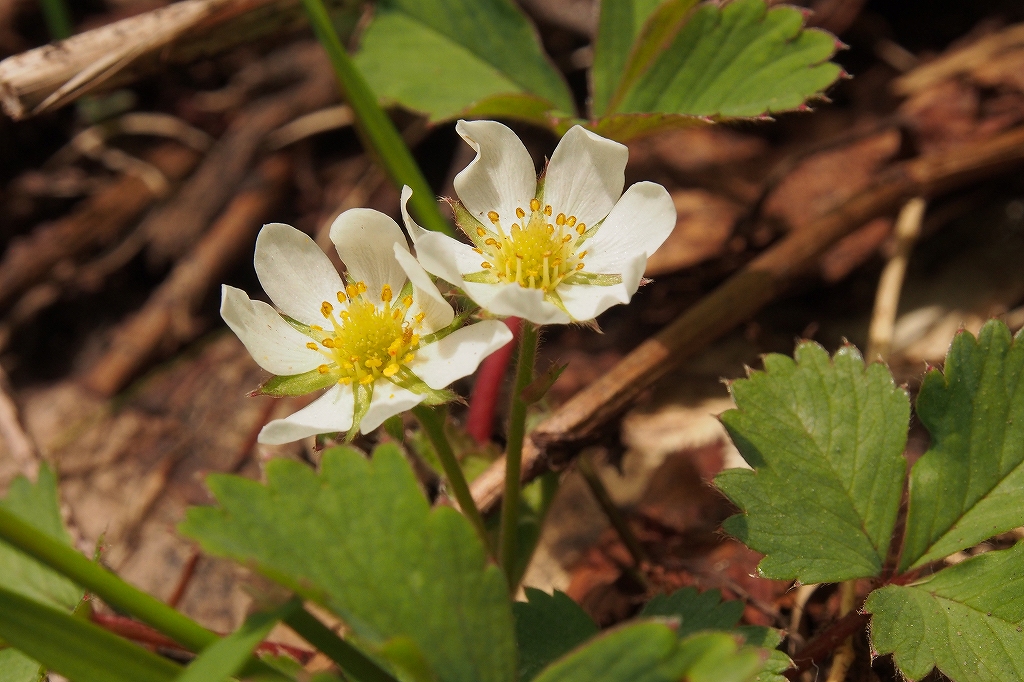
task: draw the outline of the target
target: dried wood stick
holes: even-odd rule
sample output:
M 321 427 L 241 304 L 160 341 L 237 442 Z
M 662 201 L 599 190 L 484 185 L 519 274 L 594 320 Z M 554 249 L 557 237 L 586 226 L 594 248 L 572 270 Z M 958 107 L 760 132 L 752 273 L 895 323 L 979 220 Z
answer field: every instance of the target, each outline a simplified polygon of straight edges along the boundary
M 337 101 L 339 93 L 331 68 L 323 51 L 315 43 L 303 43 L 277 52 L 277 58 L 294 60 L 305 67 L 306 78 L 294 86 L 248 104 L 211 149 L 198 169 L 169 202 L 147 216 L 142 227 L 149 239 L 148 258 L 153 263 L 162 264 L 173 260 L 188 251 L 232 196 L 259 153 L 267 135 L 299 116 L 322 108 Z
M 794 278 L 808 271 L 827 248 L 868 221 L 893 211 L 913 196 L 931 196 L 996 173 L 1024 161 L 1024 128 L 1018 128 L 974 145 L 936 153 L 894 165 L 877 176 L 873 183 L 850 199 L 769 248 L 656 335 L 643 342 L 610 371 L 563 404 L 531 433 L 523 452 L 523 478 L 528 481 L 546 469 L 548 461 L 561 465 L 583 443 L 596 438 L 602 426 L 610 422 L 633 400 L 665 374 L 752 315 L 783 292 Z M 492 509 L 500 498 L 503 484 L 504 460 L 499 459 L 472 483 L 473 496 L 482 512 Z
M 0 104 L 8 115 L 18 120 L 62 106 L 88 93 L 123 85 L 158 69 L 164 63 L 184 64 L 273 33 L 290 32 L 305 26 L 305 18 L 299 0 L 183 0 L 173 4 L 72 36 L 66 40 L 12 56 L 0 62 Z M 353 5 L 347 0 L 336 0 L 328 4 L 337 12 Z
M 113 336 L 110 347 L 83 377 L 81 383 L 90 390 L 104 396 L 111 396 L 121 389 L 159 352 L 172 350 L 193 337 L 197 331 L 193 319 L 193 314 L 208 292 L 219 280 L 228 267 L 250 250 L 257 231 L 265 218 L 282 200 L 291 175 L 291 163 L 284 154 L 267 157 L 254 174 L 252 181 L 232 201 L 207 234 L 186 257 L 179 261 L 164 282 L 151 296 L 142 309 L 120 326 Z
M 108 245 L 114 241 L 158 198 L 144 180 L 134 175 L 127 175 L 80 203 L 66 216 L 38 227 L 28 236 L 13 240 L 0 261 L 0 306 L 5 306 L 29 287 L 47 277 L 54 265 L 65 259 L 74 259 L 88 251 Z M 154 149 L 143 158 L 172 182 L 181 180 L 194 168 L 199 154 L 176 143 L 166 143 Z

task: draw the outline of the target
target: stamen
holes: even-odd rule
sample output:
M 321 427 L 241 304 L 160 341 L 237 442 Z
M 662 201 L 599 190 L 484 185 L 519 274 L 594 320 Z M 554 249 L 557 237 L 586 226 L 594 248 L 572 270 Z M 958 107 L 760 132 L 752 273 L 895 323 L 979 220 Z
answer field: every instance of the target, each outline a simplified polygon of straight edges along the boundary
M 486 235 L 487 234 L 485 229 L 481 227 L 477 227 L 476 230 L 478 236 L 482 237 Z
M 306 347 L 311 350 L 318 351 L 319 349 L 318 345 L 316 343 L 312 342 L 308 342 L 307 344 L 306 342 Z
M 566 243 L 570 241 L 572 239 L 571 235 L 564 235 L 562 239 L 562 243 Z
M 485 269 L 489 269 L 493 267 L 491 263 L 485 261 L 481 263 L 481 267 Z
M 387 284 L 383 284 L 381 292 L 381 300 L 386 303 L 391 301 L 393 296 L 391 287 Z
M 579 223 L 579 224 L 576 228 L 576 232 L 580 235 L 582 236 L 586 231 L 586 225 L 583 223 Z
M 374 379 L 372 374 L 368 374 L 360 379 L 359 380 L 360 385 L 367 385 L 373 383 Z
M 348 301 L 347 300 L 343 291 L 338 291 L 337 294 L 337 299 L 339 303 L 344 304 Z
M 589 251 L 584 251 L 576 255 L 581 260 L 585 258 L 588 252 Z
M 493 223 L 497 223 L 499 220 L 499 214 L 495 211 L 489 211 L 487 215 L 488 219 Z
M 540 210 L 541 205 L 539 201 L 535 198 L 530 200 L 530 205 L 531 211 L 536 211 Z
M 324 364 L 320 364 L 317 369 L 320 374 L 325 374 L 329 373 L 330 369 L 329 369 L 328 365 Z
M 367 287 L 365 283 L 366 282 L 359 281 L 361 282 L 357 282 L 357 287 L 360 294 L 364 293 L 367 291 Z
M 525 212 L 522 208 L 518 207 L 517 207 L 515 212 L 516 212 L 517 217 L 521 219 L 525 217 Z
M 395 375 L 399 371 L 400 367 L 397 363 L 392 363 L 385 368 L 381 373 L 386 377 L 390 377 Z
M 569 216 L 566 220 L 566 224 L 570 227 L 574 226 L 577 220 L 575 216 Z
M 346 291 L 350 299 L 354 299 L 359 293 L 358 287 L 355 283 L 351 283 L 346 286 Z
M 566 217 L 564 213 L 559 213 L 555 221 L 558 226 L 563 226 L 566 222 Z
M 327 348 L 334 348 L 335 346 L 334 337 L 328 337 L 321 341 L 322 345 Z
M 330 318 L 331 314 L 333 310 L 333 306 L 328 302 L 324 301 L 321 306 L 321 312 L 324 318 Z
M 545 215 L 550 216 L 552 215 L 552 209 L 551 205 L 546 205 L 543 211 Z
M 317 325 L 310 325 L 310 329 L 312 330 L 321 332 L 324 331 L 322 326 Z
M 411 306 L 413 302 L 413 297 L 410 295 L 408 295 L 403 298 L 402 304 L 403 302 L 403 306 L 407 308 Z

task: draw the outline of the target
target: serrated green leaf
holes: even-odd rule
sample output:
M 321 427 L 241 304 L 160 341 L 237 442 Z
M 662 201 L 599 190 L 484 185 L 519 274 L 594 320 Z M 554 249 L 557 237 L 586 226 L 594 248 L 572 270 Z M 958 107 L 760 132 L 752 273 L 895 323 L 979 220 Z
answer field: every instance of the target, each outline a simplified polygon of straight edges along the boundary
M 833 582 L 879 574 L 890 543 L 907 468 L 903 456 L 909 418 L 909 401 L 904 390 L 895 386 L 889 371 L 877 362 L 866 367 L 857 349 L 845 345 L 831 361 L 826 350 L 811 341 L 796 346 L 795 360 L 775 353 L 764 357 L 765 372 L 753 372 L 749 379 L 734 382 L 730 388 L 738 408 L 721 415 L 734 443 L 753 470 L 730 469 L 716 477 L 716 484 L 746 513 L 728 518 L 723 527 L 750 547 L 767 555 L 758 566 L 763 574 L 771 578 L 799 580 L 804 583 Z
M 709 590 L 699 594 L 695 587 L 681 588 L 670 595 L 658 594 L 640 612 L 640 617 L 674 617 L 680 619 L 677 636 L 682 637 L 703 630 L 730 630 L 738 624 L 744 609 L 744 602 L 738 600 L 722 601 L 719 590 Z
M 589 129 L 600 135 L 623 143 L 643 136 L 665 131 L 709 126 L 715 124 L 710 120 L 706 118 L 675 114 L 653 113 L 641 114 L 611 114 L 586 125 Z
M 74 682 L 173 682 L 182 668 L 85 620 L 72 616 L 64 610 L 43 604 L 16 592 L 0 587 L 0 636 L 17 649 Z
M 344 620 L 360 640 L 379 647 L 395 637 L 408 637 L 419 649 L 441 682 L 512 682 L 517 674 L 513 625 L 506 584 L 498 568 L 486 563 L 484 548 L 468 521 L 450 507 L 431 510 L 407 461 L 397 447 L 385 444 L 376 450 L 371 462 L 354 449 L 334 448 L 324 452 L 320 475 L 301 463 L 280 459 L 269 462 L 265 486 L 240 477 L 218 475 L 207 478 L 219 507 L 190 509 L 180 531 L 200 541 L 206 552 L 243 561 L 306 598 L 317 600 Z
M 761 650 L 749 647 L 741 647 L 734 637 L 721 633 L 703 633 L 682 640 L 666 625 L 655 622 L 639 622 L 605 632 L 549 666 L 534 679 L 538 682 L 676 682 L 684 678 L 690 682 L 739 682 L 753 679 L 764 660 Z
M 648 18 L 663 0 L 601 0 L 597 36 L 594 47 L 594 59 L 590 74 L 591 84 L 591 114 L 596 117 L 604 114 L 613 95 L 618 88 L 632 49 Z M 691 6 L 697 0 L 686 0 Z
M 535 117 L 537 103 L 528 99 L 522 103 L 507 98 L 518 94 L 547 101 L 547 107 L 570 115 L 574 109 L 573 100 L 566 84 L 544 55 L 537 34 L 525 17 L 509 0 L 382 0 L 376 4 L 376 15 L 364 34 L 355 62 L 379 97 L 429 115 L 432 121 L 449 120 L 474 107 L 489 103 L 490 114 L 515 115 L 520 106 Z M 509 108 L 494 111 L 499 101 Z
M 755 682 L 787 682 L 787 678 L 783 673 L 794 665 L 788 655 L 777 648 L 782 640 L 782 635 L 776 630 L 768 626 L 738 626 L 734 631 L 743 636 L 746 644 L 768 650 L 769 656 L 762 670 L 755 678 Z
M 1024 355 L 1024 342 L 1012 338 L 1004 322 L 991 321 L 982 328 L 977 339 L 967 332 L 960 332 L 954 339 L 946 359 L 944 374 L 935 368 L 926 374 L 916 403 L 917 413 L 932 437 L 931 447 L 915 464 L 910 475 L 910 498 L 905 541 L 900 563 L 902 570 L 940 559 L 994 535 L 1024 524 Z
M 0 575 L 2 579 L 2 586 L 36 600 L 72 611 L 82 599 L 83 590 L 62 575 L 46 567 L 0 540 Z M 64 527 L 60 512 L 56 477 L 47 465 L 40 468 L 36 483 L 20 476 L 12 482 L 6 498 L 0 501 L 0 506 L 11 512 L 43 533 L 70 546 L 72 541 Z
M 827 61 L 835 51 L 835 38 L 826 32 L 803 27 L 803 15 L 797 8 L 775 7 L 769 10 L 763 0 L 735 0 L 722 7 L 712 3 L 702 5 L 692 12 L 667 49 L 657 55 L 646 69 L 613 104 L 610 111 L 627 113 L 658 112 L 717 117 L 752 117 L 766 113 L 793 110 L 835 82 L 841 72 L 839 66 Z
M 302 608 L 300 602 L 293 602 L 271 613 L 258 613 L 251 616 L 236 631 L 212 644 L 201 652 L 196 658 L 177 678 L 174 682 L 219 682 L 235 676 L 249 660 L 251 654 L 276 625 L 291 609 Z M 289 678 L 282 674 L 276 680 L 286 680 Z M 272 679 L 265 675 L 260 678 L 266 680 Z
M 896 663 L 905 676 L 913 680 L 921 679 L 935 667 L 955 682 L 1001 682 L 1024 679 L 1024 543 L 1019 543 L 1010 549 L 985 553 L 940 571 L 921 583 L 910 586 L 886 586 L 870 594 L 863 608 L 872 614 L 871 638 L 874 648 L 881 653 L 892 653 Z
M 550 595 L 538 589 L 526 588 L 527 602 L 515 602 L 512 606 L 515 622 L 519 656 L 519 682 L 529 682 L 548 664 L 566 654 L 598 633 L 598 627 L 580 606 L 564 593 L 556 590 Z

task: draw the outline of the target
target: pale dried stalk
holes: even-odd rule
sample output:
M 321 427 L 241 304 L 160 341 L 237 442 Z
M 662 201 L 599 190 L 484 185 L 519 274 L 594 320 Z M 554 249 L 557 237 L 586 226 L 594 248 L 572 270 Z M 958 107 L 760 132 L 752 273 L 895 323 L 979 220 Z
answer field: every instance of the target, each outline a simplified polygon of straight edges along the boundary
M 867 349 L 865 355 L 868 361 L 879 359 L 884 362 L 888 360 L 891 348 L 900 296 L 910 254 L 919 235 L 926 205 L 926 201 L 921 197 L 915 197 L 905 204 L 897 219 L 894 234 L 896 241 L 894 252 L 888 261 L 880 277 L 871 321 L 869 328 Z
M 527 441 L 523 456 L 523 479 L 528 480 L 547 469 L 541 450 L 558 466 L 573 455 L 580 445 L 599 436 L 602 426 L 613 421 L 620 411 L 660 378 L 726 332 L 747 319 L 783 292 L 794 277 L 808 271 L 828 247 L 870 220 L 890 212 L 914 196 L 931 196 L 995 173 L 1024 161 L 1024 127 L 1007 132 L 970 147 L 949 150 L 897 164 L 880 174 L 871 185 L 831 211 L 772 246 L 652 338 L 641 344 L 606 374 L 574 396 L 538 426 Z M 485 514 L 501 497 L 503 461 L 499 460 L 473 482 L 472 491 L 479 507 Z
M 855 655 L 852 636 L 845 639 L 834 655 L 827 682 L 844 682 L 847 673 L 854 660 Z M 856 596 L 856 581 L 850 580 L 840 584 L 840 605 L 839 614 L 840 618 L 845 616 L 853 610 Z
M 8 454 L 18 463 L 18 470 L 24 475 L 35 481 L 40 463 L 38 450 L 22 424 L 18 408 L 12 396 L 5 372 L 0 368 L 0 437 L 6 442 Z

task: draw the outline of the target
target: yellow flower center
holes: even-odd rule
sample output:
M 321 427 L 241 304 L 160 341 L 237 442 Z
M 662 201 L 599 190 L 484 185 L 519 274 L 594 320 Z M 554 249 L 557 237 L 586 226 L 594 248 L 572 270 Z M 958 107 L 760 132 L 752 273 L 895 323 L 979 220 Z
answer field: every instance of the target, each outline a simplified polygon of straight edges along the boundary
M 507 232 L 503 229 L 499 215 L 492 210 L 487 216 L 495 229 L 494 233 L 478 226 L 476 242 L 480 248 L 474 249 L 485 258 L 480 267 L 492 273 L 501 281 L 517 283 L 525 288 L 539 288 L 546 292 L 551 291 L 564 279 L 573 273 L 583 270 L 586 251 L 576 251 L 589 236 L 586 225 L 577 221 L 576 217 L 560 213 L 553 217 L 553 208 L 549 205 L 542 206 L 539 200 L 533 198 L 529 205 L 529 214 L 521 207 L 516 209 L 517 222 L 513 222 Z
M 372 383 L 381 377 L 392 377 L 404 366 L 414 359 L 420 338 L 416 330 L 421 327 L 424 315 L 420 313 L 408 319 L 407 315 L 413 300 L 411 295 L 393 302 L 393 293 L 389 285 L 384 285 L 380 294 L 380 305 L 368 299 L 365 282 L 357 282 L 346 285 L 346 291 L 336 293 L 342 307 L 335 315 L 333 303 L 325 300 L 321 306 L 321 313 L 330 325 L 330 330 L 313 324 L 310 328 L 319 342 L 307 342 L 307 347 L 323 354 L 328 362 L 319 366 L 320 374 L 331 373 L 337 375 L 339 383 L 348 384 L 355 382 L 365 385 Z

